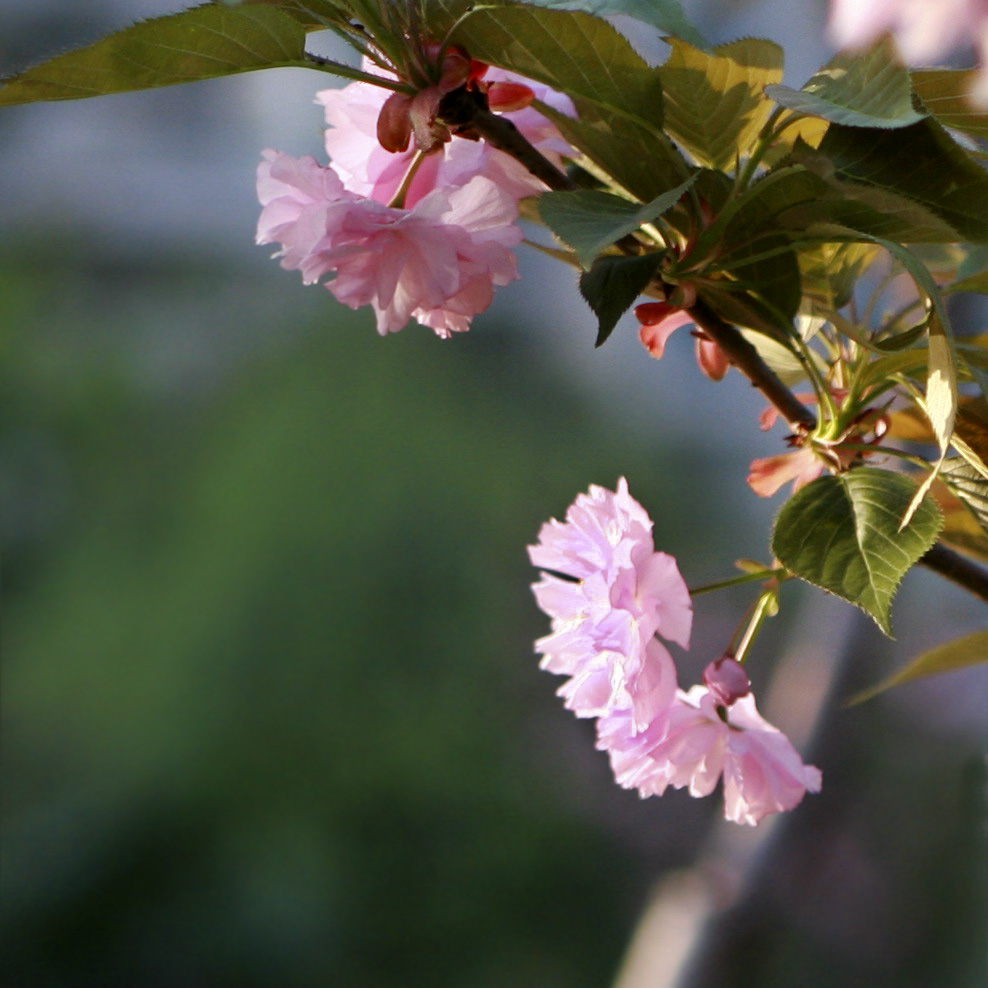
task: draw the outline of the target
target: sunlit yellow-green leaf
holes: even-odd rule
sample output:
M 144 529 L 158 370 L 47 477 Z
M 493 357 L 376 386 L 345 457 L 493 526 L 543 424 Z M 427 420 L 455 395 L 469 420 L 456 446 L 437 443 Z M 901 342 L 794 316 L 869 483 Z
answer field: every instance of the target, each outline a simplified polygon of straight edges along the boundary
M 912 660 L 906 667 L 885 680 L 855 695 L 848 701 L 849 705 L 863 702 L 889 689 L 912 681 L 958 670 L 988 661 L 988 631 L 980 631 L 936 647 Z
M 703 166 L 724 169 L 733 165 L 737 157 L 745 157 L 751 152 L 760 131 L 772 110 L 772 104 L 764 95 L 765 86 L 782 80 L 783 52 L 776 44 L 765 40 L 745 39 L 705 52 L 679 39 L 672 38 L 670 58 L 659 70 L 665 97 L 665 125 L 670 134 Z

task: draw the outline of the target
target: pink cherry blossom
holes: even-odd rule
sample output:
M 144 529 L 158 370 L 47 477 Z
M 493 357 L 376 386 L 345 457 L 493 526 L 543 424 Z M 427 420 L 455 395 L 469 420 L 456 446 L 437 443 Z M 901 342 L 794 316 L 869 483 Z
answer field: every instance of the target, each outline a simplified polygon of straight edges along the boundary
M 662 795 L 668 787 L 685 788 L 696 797 L 709 795 L 723 776 L 726 820 L 754 826 L 769 814 L 794 808 L 807 792 L 818 792 L 823 778 L 817 768 L 804 764 L 786 736 L 760 716 L 750 692 L 727 706 L 720 705 L 707 687 L 695 686 L 687 692 L 678 690 L 674 702 L 645 731 L 636 731 L 626 710 L 603 717 L 598 722 L 598 747 L 608 753 L 617 782 L 624 787 L 637 789 L 641 796 Z
M 327 287 L 342 302 L 350 307 L 373 306 L 380 334 L 401 330 L 412 317 L 443 336 L 468 329 L 470 318 L 490 305 L 494 285 L 503 285 L 517 278 L 516 259 L 511 249 L 522 240 L 514 200 L 490 180 L 479 176 L 449 191 L 433 190 L 410 209 L 396 209 L 346 190 L 338 174 L 308 156 L 298 159 L 268 150 L 258 170 L 258 195 L 263 207 L 257 231 L 257 243 L 280 243 L 282 267 L 300 270 L 307 285 L 334 274 Z
M 806 447 L 792 452 L 755 460 L 751 462 L 747 481 L 752 490 L 761 497 L 772 497 L 787 483 L 792 481 L 794 494 L 824 472 L 824 463 L 811 448 Z
M 635 313 L 641 324 L 640 339 L 652 357 L 659 359 L 664 355 L 666 343 L 674 331 L 684 326 L 694 324 L 694 320 L 687 310 L 661 302 L 640 303 L 636 308 Z M 720 381 L 725 375 L 731 364 L 717 343 L 698 333 L 696 350 L 697 362 L 704 374 L 714 381 Z
M 616 493 L 594 485 L 568 508 L 565 522 L 551 521 L 541 527 L 538 544 L 528 548 L 532 564 L 562 575 L 547 573 L 532 587 L 539 605 L 551 618 L 552 633 L 536 642 L 536 649 L 543 654 L 542 669 L 572 677 L 559 691 L 577 716 L 598 716 L 617 707 L 628 708 L 635 728 L 646 726 L 671 699 L 675 688 L 675 673 L 671 656 L 655 634 L 688 648 L 692 619 L 691 599 L 673 558 L 654 549 L 651 520 L 640 504 L 629 495 L 626 479 L 620 478 Z

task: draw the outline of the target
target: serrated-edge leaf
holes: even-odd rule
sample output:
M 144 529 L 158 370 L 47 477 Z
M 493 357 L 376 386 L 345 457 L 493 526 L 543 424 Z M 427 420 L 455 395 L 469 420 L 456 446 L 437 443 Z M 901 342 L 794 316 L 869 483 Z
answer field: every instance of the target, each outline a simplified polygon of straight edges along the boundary
M 773 553 L 791 573 L 860 607 L 891 637 L 889 618 L 892 600 L 905 573 L 934 544 L 944 521 L 935 500 L 926 497 L 907 528 L 899 532 L 899 525 L 916 490 L 915 482 L 902 475 L 870 467 L 859 467 L 837 476 L 822 476 L 805 487 L 785 504 L 775 522 L 772 539 Z
M 970 667 L 988 661 L 988 630 L 974 633 L 937 646 L 912 660 L 905 667 L 879 683 L 852 696 L 845 705 L 849 706 L 861 703 L 889 689 L 913 681 Z
M 607 255 L 598 258 L 589 271 L 582 274 L 580 280 L 580 292 L 598 318 L 598 332 L 595 346 L 600 347 L 609 336 L 620 318 L 648 286 L 657 271 L 666 252 L 659 251 L 634 257 Z
M 940 478 L 949 488 L 969 509 L 983 531 L 988 535 L 988 478 L 984 477 L 975 467 L 962 458 L 956 458 L 945 462 L 940 472 Z
M 245 5 L 234 7 L 208 5 L 137 23 L 84 48 L 63 54 L 18 74 L 0 87 L 0 105 L 12 105 L 43 100 L 68 100 L 179 84 L 271 67 L 304 65 L 305 30 L 297 21 L 282 11 L 269 6 Z
M 429 18 L 438 26 L 451 30 L 449 41 L 462 45 L 475 59 L 516 72 L 578 98 L 639 122 L 657 135 L 662 134 L 662 91 L 658 74 L 633 48 L 628 40 L 607 22 L 583 12 L 515 5 L 477 6 L 468 16 L 460 17 L 462 5 L 439 0 Z M 445 20 L 437 15 L 445 7 L 449 13 Z
M 848 126 L 863 127 L 896 128 L 907 126 L 925 117 L 913 107 L 910 75 L 898 58 L 890 38 L 884 37 L 865 52 L 841 52 L 808 81 L 801 91 L 777 84 L 765 89 L 768 96 L 787 108 Z
M 977 110 L 973 107 L 969 95 L 978 76 L 978 70 L 972 69 L 963 70 L 938 68 L 913 70 L 911 75 L 914 91 L 924 105 L 943 125 L 984 140 L 988 139 L 988 114 Z
M 530 5 L 557 9 L 580 10 L 598 16 L 623 15 L 651 25 L 662 32 L 682 39 L 704 49 L 708 44 L 695 26 L 690 22 L 678 0 L 525 0 Z
M 544 222 L 558 237 L 575 250 L 583 267 L 588 270 L 594 259 L 608 247 L 617 241 L 657 218 L 675 205 L 695 180 L 695 175 L 675 188 L 661 194 L 644 206 L 599 190 L 582 190 L 544 193 L 538 200 L 538 210 Z
M 817 151 L 834 162 L 836 178 L 890 190 L 922 204 L 958 231 L 962 238 L 975 243 L 988 243 L 988 173 L 933 120 L 928 118 L 909 126 L 896 129 L 856 128 L 832 123 Z
M 665 134 L 635 119 L 610 113 L 593 102 L 576 97 L 572 99 L 578 116 L 573 118 L 542 104 L 537 108 L 556 124 L 565 139 L 619 186 L 642 201 L 648 201 L 687 177 L 691 168 Z
M 706 52 L 678 38 L 669 38 L 672 54 L 659 70 L 665 98 L 665 128 L 701 165 L 723 170 L 750 153 L 761 129 L 772 110 L 771 102 L 764 97 L 764 86 L 782 81 L 783 51 L 772 42 L 760 39 L 742 39 Z

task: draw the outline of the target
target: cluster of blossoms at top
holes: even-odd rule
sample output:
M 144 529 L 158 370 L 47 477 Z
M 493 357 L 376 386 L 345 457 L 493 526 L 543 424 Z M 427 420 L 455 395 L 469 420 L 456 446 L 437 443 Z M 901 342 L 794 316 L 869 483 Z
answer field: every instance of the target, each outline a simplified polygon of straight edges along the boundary
M 410 97 L 363 81 L 317 94 L 329 125 L 324 141 L 331 163 L 324 167 L 309 155 L 299 159 L 268 149 L 258 170 L 258 196 L 263 207 L 256 232 L 259 244 L 278 243 L 282 267 L 300 270 L 307 285 L 331 276 L 325 287 L 350 308 L 372 306 L 381 335 L 400 330 L 413 318 L 442 337 L 467 330 L 473 316 L 489 307 L 494 289 L 518 278 L 514 249 L 524 239 L 517 223 L 519 201 L 544 189 L 544 185 L 511 157 L 483 142 L 455 135 L 436 118 L 438 103 L 447 87 L 481 84 L 491 109 L 504 112 L 524 136 L 554 164 L 572 150 L 549 121 L 528 104 L 537 98 L 563 112 L 573 113 L 571 100 L 546 88 L 468 59 L 454 49 L 445 54 L 443 78 L 450 81 Z M 365 59 L 365 72 L 383 74 Z
M 558 692 L 577 717 L 597 717 L 597 746 L 608 753 L 616 782 L 645 796 L 662 794 L 668 786 L 687 787 L 693 796 L 709 795 L 723 776 L 726 819 L 754 826 L 767 815 L 797 806 L 806 791 L 818 792 L 822 776 L 816 767 L 804 765 L 786 736 L 759 716 L 744 668 L 733 658 L 724 657 L 707 665 L 702 686 L 679 690 L 673 657 L 659 637 L 688 648 L 692 624 L 692 600 L 673 557 L 654 548 L 651 518 L 630 493 L 623 477 L 616 492 L 593 486 L 568 509 L 565 523 L 553 520 L 541 527 L 538 544 L 528 548 L 532 563 L 547 571 L 533 588 L 538 604 L 551 618 L 551 633 L 536 643 L 545 670 L 569 677 Z

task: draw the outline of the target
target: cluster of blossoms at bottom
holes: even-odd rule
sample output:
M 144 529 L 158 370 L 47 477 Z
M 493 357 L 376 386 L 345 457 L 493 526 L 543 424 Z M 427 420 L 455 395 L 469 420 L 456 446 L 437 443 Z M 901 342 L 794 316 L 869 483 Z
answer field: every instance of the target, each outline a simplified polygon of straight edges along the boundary
M 644 796 L 661 795 L 667 787 L 686 788 L 696 797 L 710 794 L 722 776 L 727 820 L 753 825 L 770 814 L 795 807 L 806 792 L 820 791 L 821 772 L 803 763 L 785 735 L 759 716 L 745 670 L 734 658 L 722 658 L 706 667 L 703 686 L 679 690 L 674 660 L 659 637 L 688 648 L 692 624 L 692 600 L 673 557 L 654 549 L 651 519 L 620 478 L 616 493 L 593 485 L 568 508 L 565 522 L 550 521 L 541 528 L 538 544 L 528 548 L 532 563 L 547 571 L 533 588 L 538 604 L 551 618 L 552 633 L 535 643 L 545 669 L 569 677 L 558 692 L 577 717 L 597 717 L 597 746 L 608 754 L 617 783 Z

